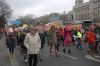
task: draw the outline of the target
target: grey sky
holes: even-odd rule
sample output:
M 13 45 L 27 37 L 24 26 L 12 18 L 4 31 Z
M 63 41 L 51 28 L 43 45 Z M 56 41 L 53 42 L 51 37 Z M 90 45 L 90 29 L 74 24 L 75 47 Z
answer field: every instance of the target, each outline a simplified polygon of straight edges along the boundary
M 71 10 L 75 3 L 75 0 L 7 0 L 13 10 L 13 17 L 17 17 L 22 15 L 23 16 L 27 14 L 34 14 L 36 16 L 40 16 L 51 13 L 53 12 L 54 14 L 55 12 L 60 13 L 64 11 L 68 12 L 69 11 Z M 86 0 L 84 1 L 89 1 L 87 0 Z

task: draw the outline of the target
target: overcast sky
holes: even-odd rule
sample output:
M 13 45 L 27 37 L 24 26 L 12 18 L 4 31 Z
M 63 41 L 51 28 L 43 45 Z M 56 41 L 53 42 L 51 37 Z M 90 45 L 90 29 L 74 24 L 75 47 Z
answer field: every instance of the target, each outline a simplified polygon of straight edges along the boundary
M 75 1 L 76 0 L 7 0 L 13 10 L 13 17 L 23 16 L 27 14 L 34 14 L 36 17 L 51 13 L 62 13 L 64 11 L 68 12 L 68 11 L 72 10 L 73 5 L 74 7 Z M 84 0 L 87 1 L 89 0 Z

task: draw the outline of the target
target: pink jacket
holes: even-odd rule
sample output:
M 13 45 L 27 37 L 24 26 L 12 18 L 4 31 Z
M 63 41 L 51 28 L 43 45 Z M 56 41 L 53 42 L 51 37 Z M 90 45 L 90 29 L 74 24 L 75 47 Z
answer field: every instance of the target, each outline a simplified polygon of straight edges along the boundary
M 67 45 L 72 45 L 72 39 L 70 31 L 66 31 L 66 36 L 64 42 L 65 47 Z

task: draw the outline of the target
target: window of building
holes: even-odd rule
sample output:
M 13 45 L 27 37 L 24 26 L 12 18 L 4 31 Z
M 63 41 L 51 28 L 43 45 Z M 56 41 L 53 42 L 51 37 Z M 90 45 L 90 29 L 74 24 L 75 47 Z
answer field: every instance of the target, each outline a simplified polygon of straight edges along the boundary
M 74 11 L 77 13 L 77 10 Z
M 78 13 L 80 13 L 80 9 L 78 9 Z

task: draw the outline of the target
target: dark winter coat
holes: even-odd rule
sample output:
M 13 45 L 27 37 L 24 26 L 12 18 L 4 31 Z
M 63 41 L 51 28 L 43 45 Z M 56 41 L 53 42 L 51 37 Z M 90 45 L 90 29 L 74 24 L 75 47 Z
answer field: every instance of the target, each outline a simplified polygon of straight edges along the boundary
M 15 48 L 16 46 L 16 41 L 15 37 L 9 36 L 8 36 L 6 40 L 7 48 Z
M 39 33 L 39 34 L 41 41 L 41 48 L 43 48 L 45 43 L 45 34 L 43 33 Z

